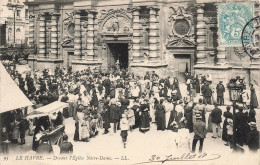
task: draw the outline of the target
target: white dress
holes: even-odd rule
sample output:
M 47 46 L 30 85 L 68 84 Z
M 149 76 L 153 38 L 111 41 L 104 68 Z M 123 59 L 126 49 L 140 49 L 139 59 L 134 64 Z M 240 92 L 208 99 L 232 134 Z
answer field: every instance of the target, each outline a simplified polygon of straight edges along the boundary
M 190 134 L 188 129 L 184 128 L 180 128 L 178 131 L 178 135 L 179 141 L 178 145 L 179 149 L 180 149 L 186 152 L 189 152 L 190 145 L 189 147 L 190 141 Z
M 166 113 L 165 113 L 166 127 L 167 128 L 170 116 L 171 112 L 173 109 L 173 104 L 168 102 L 167 102 L 163 105 L 165 105 Z

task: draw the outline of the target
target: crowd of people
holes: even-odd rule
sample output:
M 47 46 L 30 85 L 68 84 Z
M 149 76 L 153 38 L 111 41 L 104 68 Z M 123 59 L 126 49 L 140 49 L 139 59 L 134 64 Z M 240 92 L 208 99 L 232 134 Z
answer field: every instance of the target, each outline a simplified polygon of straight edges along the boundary
M 227 142 L 226 145 L 232 144 L 233 124 L 232 126 L 233 115 L 230 111 L 230 107 L 227 105 L 227 111 L 223 114 L 219 106 L 224 104 L 224 97 L 225 87 L 221 81 L 216 87 L 212 87 L 212 79 L 210 75 L 199 77 L 187 73 L 185 87 L 181 88 L 177 78 L 171 77 L 162 78 L 154 72 L 148 72 L 143 76 L 137 76 L 125 69 L 120 69 L 116 66 L 111 68 L 105 73 L 100 69 L 91 70 L 90 68 L 80 71 L 72 72 L 71 68 L 67 71 L 63 68 L 56 67 L 54 74 L 50 74 L 47 68 L 41 74 L 38 70 L 33 74 L 27 73 L 25 78 L 17 72 L 11 75 L 24 94 L 35 104 L 25 109 L 22 113 L 17 111 L 18 116 L 22 116 L 27 114 L 40 107 L 55 101 L 68 102 L 68 107 L 63 110 L 62 117 L 67 118 L 72 117 L 75 121 L 75 126 L 74 141 L 80 141 L 89 142 L 91 138 L 97 136 L 100 130 L 104 130 L 103 134 L 114 133 L 121 130 L 120 134 L 122 138 L 123 146 L 126 147 L 128 131 L 132 131 L 137 128 L 141 133 L 145 133 L 150 130 L 151 124 L 156 124 L 157 129 L 162 131 L 169 130 L 173 132 L 174 142 L 178 148 L 185 147 L 194 153 L 197 141 L 201 141 L 199 150 L 201 153 L 203 146 L 203 141 L 206 136 L 207 132 L 213 132 L 212 138 L 221 138 Z M 236 107 L 240 111 L 235 114 L 237 126 L 236 131 L 236 138 L 241 146 L 247 144 L 251 150 L 257 151 L 259 144 L 259 134 L 256 133 L 256 113 L 254 109 L 258 106 L 256 95 L 251 93 L 251 97 L 248 105 L 250 110 L 246 114 L 242 111 L 247 107 Z M 42 126 L 40 122 L 35 122 L 36 130 L 40 130 L 44 131 L 46 127 Z M 194 132 L 192 144 L 192 149 L 190 149 L 190 133 Z M 9 126 L 8 131 L 13 133 L 16 130 L 14 126 Z M 198 103 L 194 102 L 194 97 L 202 95 Z M 216 90 L 217 96 L 217 101 L 214 101 L 212 94 Z M 33 144 L 33 150 L 37 151 L 38 144 Z M 222 115 L 225 119 L 222 128 Z M 16 119 L 11 120 L 15 125 Z M 237 82 L 242 83 L 239 77 Z M 254 91 L 252 84 L 251 91 Z M 38 133 L 34 132 L 34 136 Z

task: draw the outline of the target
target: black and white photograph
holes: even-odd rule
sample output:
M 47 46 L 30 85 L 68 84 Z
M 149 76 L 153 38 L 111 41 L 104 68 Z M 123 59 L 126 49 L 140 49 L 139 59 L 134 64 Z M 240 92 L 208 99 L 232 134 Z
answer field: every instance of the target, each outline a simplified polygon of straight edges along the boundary
M 0 7 L 0 165 L 87 165 L 225 165 L 260 165 L 260 18 L 260 0 L 0 0 Z

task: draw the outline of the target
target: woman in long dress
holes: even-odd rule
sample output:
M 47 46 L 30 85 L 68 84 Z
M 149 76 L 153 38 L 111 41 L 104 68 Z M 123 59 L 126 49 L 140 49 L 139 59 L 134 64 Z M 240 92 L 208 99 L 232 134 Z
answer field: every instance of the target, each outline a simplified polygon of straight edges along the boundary
M 156 108 L 156 118 L 157 126 L 157 130 L 162 130 L 163 132 L 166 128 L 165 115 L 165 106 L 163 104 L 163 99 L 161 99 L 160 101 L 160 105 L 159 103 L 155 108 Z
M 182 126 L 180 125 L 180 121 L 184 115 L 184 109 L 182 105 L 183 102 L 180 100 L 176 106 L 175 108 L 176 114 L 176 118 L 175 119 L 178 125 L 178 127 Z
M 149 110 L 149 106 L 146 99 L 144 99 L 144 100 L 140 107 L 140 114 L 141 112 L 140 119 L 140 126 L 139 131 L 140 131 L 144 133 L 150 130 L 150 119 Z
M 84 121 L 84 113 L 82 112 L 82 108 L 79 107 L 78 111 L 76 116 L 77 116 L 75 121 L 75 125 L 76 129 L 75 127 L 74 141 L 81 141 L 82 139 L 81 135 L 82 131 L 82 125 Z
M 253 108 L 257 108 L 258 106 L 258 102 L 256 94 L 255 89 L 253 84 L 250 84 L 251 97 L 250 98 L 250 106 Z
M 166 124 L 166 129 L 168 126 L 169 120 L 171 115 L 171 111 L 172 111 L 174 107 L 173 104 L 172 104 L 170 99 L 168 99 L 164 102 L 165 110 L 166 110 L 165 114 Z
M 133 107 L 129 106 L 128 106 L 125 112 L 125 113 L 127 117 L 130 129 L 131 132 L 133 127 L 135 124 L 135 116 L 134 112 L 131 108 Z
M 206 116 L 205 114 L 206 118 L 206 123 L 205 121 L 206 127 L 208 132 L 213 132 L 212 125 L 211 116 L 211 112 L 214 108 L 214 105 L 206 104 L 205 108 L 206 112 Z

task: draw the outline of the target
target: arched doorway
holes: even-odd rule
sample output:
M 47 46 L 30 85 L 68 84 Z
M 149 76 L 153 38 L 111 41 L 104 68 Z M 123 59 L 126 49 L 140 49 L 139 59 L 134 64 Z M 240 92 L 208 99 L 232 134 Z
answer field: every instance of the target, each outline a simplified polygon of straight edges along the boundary
M 101 48 L 99 54 L 101 54 L 103 59 L 102 68 L 105 69 L 115 66 L 116 62 L 118 62 L 121 69 L 125 68 L 124 69 L 128 68 L 131 60 L 131 55 L 132 37 L 133 33 L 132 24 L 132 16 L 130 12 L 126 9 L 111 9 L 107 11 L 103 11 L 104 13 L 103 17 L 99 19 L 101 23 L 100 22 L 98 33 L 99 37 L 98 39 L 100 44 L 99 44 Z

